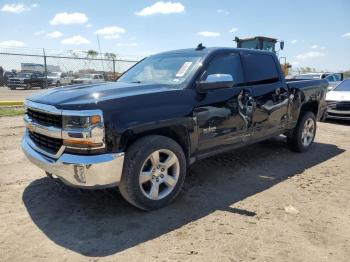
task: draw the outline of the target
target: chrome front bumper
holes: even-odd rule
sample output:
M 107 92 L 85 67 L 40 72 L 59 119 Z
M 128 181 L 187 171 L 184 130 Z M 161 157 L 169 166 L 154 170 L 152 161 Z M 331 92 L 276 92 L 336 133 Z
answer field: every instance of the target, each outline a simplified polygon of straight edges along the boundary
M 44 155 L 33 149 L 28 142 L 28 137 L 24 136 L 22 143 L 22 149 L 29 160 L 38 167 L 58 178 L 66 184 L 71 186 L 91 189 L 113 187 L 118 185 L 120 181 L 122 173 L 124 160 L 124 153 L 117 153 L 97 155 L 87 156 L 63 153 L 57 160 Z

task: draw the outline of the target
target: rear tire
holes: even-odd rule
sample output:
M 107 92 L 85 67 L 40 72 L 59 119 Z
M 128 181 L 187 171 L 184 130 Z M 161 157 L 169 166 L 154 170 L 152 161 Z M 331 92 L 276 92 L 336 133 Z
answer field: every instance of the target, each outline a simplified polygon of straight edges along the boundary
M 315 116 L 312 112 L 308 111 L 306 112 L 301 112 L 301 115 L 299 120 L 296 126 L 292 131 L 287 137 L 287 143 L 289 147 L 292 151 L 299 152 L 305 152 L 309 150 L 312 145 L 313 144 L 316 133 L 316 120 Z
M 144 210 L 154 210 L 165 206 L 175 199 L 181 190 L 186 174 L 187 164 L 185 155 L 180 145 L 173 140 L 167 137 L 155 135 L 142 137 L 132 144 L 126 151 L 123 173 L 119 187 L 120 192 L 126 201 L 138 208 Z

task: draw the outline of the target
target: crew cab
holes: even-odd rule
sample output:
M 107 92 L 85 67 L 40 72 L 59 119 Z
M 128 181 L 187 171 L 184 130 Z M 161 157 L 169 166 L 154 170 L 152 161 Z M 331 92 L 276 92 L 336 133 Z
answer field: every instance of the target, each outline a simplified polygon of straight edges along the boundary
M 200 48 L 172 51 L 153 55 L 139 62 L 120 77 L 117 82 L 104 83 L 56 88 L 29 97 L 26 103 L 26 132 L 22 141 L 22 148 L 29 160 L 44 170 L 49 177 L 58 179 L 69 185 L 81 188 L 102 188 L 119 186 L 119 191 L 128 202 L 142 210 L 151 210 L 165 206 L 177 196 L 181 189 L 189 166 L 198 160 L 253 143 L 284 134 L 291 149 L 297 152 L 305 152 L 311 148 L 316 132 L 316 121 L 324 114 L 326 107 L 324 99 L 328 84 L 326 80 L 306 80 L 286 82 L 276 55 L 273 52 L 231 48 Z
M 12 90 L 20 87 L 26 89 L 31 89 L 32 87 L 36 87 L 45 88 L 46 86 L 46 80 L 48 85 L 52 84 L 51 83 L 51 80 L 46 78 L 42 73 L 38 72 L 21 72 L 10 78 L 8 78 L 7 83 L 8 88 Z

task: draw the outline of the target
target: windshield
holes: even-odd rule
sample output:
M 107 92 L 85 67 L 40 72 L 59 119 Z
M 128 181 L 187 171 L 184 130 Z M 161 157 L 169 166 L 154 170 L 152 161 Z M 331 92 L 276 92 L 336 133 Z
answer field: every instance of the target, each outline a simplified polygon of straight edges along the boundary
M 337 86 L 333 91 L 350 91 L 350 80 L 346 80 L 344 81 Z
M 295 79 L 320 79 L 320 75 L 318 74 L 302 74 L 295 76 Z
M 143 60 L 137 64 L 124 74 L 118 81 L 121 82 L 148 83 L 154 83 L 172 85 L 178 85 L 183 83 L 192 73 L 197 66 L 201 58 L 200 54 L 166 54 L 164 55 L 159 55 L 151 56 Z
M 27 73 L 19 73 L 15 76 L 21 78 L 30 78 L 31 76 L 31 74 Z

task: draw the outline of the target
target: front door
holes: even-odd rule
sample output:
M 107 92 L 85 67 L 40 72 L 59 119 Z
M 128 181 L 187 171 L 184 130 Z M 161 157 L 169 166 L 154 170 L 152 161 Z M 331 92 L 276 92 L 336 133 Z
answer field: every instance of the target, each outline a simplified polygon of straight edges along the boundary
M 249 121 L 241 103 L 244 99 L 242 97 L 243 84 L 244 80 L 239 53 L 226 53 L 214 57 L 208 65 L 201 80 L 205 80 L 208 75 L 215 74 L 231 74 L 235 83 L 232 88 L 226 88 L 209 91 L 206 94 L 200 95 L 198 107 L 194 111 L 194 116 L 197 122 L 198 128 L 198 156 L 206 155 L 240 142 L 249 132 Z

